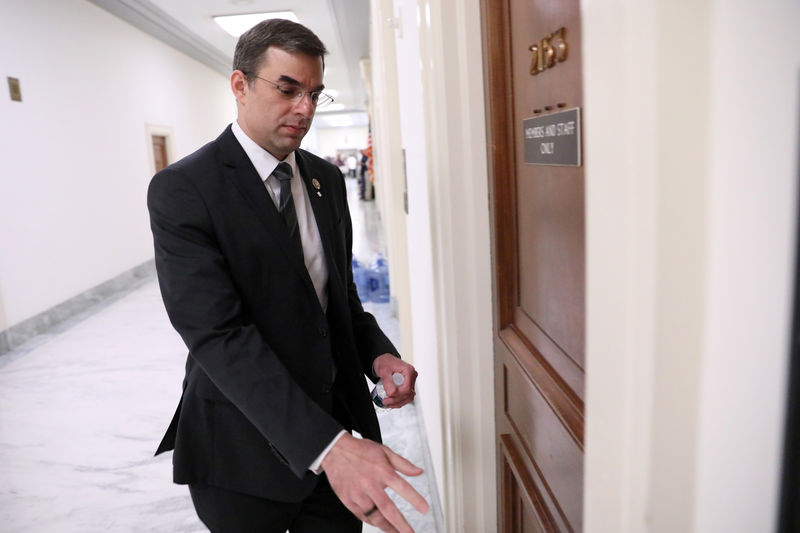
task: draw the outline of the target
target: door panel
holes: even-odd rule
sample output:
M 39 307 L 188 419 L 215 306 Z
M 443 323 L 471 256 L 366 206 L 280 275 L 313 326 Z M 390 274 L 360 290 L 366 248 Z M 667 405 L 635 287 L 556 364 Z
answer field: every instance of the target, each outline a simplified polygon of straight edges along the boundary
M 537 382 L 522 370 L 517 359 L 510 356 L 504 365 L 505 414 L 514 432 L 518 437 L 522 447 L 531 458 L 534 466 L 548 482 L 548 488 L 557 503 L 557 511 L 566 517 L 579 517 L 581 512 L 581 501 L 578 497 L 581 493 L 582 469 L 582 450 L 581 445 L 570 432 L 568 424 L 559 418 L 560 410 L 552 408 L 543 394 L 536 386 Z
M 537 485 L 523 463 L 522 457 L 516 449 L 513 441 L 509 438 L 502 438 L 500 444 L 502 456 L 502 491 L 504 500 L 509 503 L 501 517 L 502 531 L 523 532 L 546 532 L 558 529 L 552 519 L 540 493 L 541 485 Z
M 515 144 L 516 204 L 518 220 L 518 261 L 521 266 L 519 280 L 519 308 L 561 348 L 563 358 L 573 360 L 578 367 L 584 367 L 584 201 L 583 173 L 581 168 L 533 165 L 524 163 L 524 141 L 521 124 L 525 118 L 582 105 L 579 14 L 577 1 L 546 0 L 512 1 L 510 5 L 511 15 L 512 84 L 514 108 L 511 123 L 516 126 Z M 567 45 L 567 59 L 534 76 L 529 74 L 531 59 L 530 45 L 562 27 Z
M 496 392 L 495 405 L 498 451 L 501 532 L 582 531 L 582 518 L 585 321 L 585 248 L 583 168 L 579 167 L 526 164 L 522 120 L 582 106 L 579 0 L 486 0 L 482 1 L 491 179 L 493 223 L 495 301 L 494 305 Z M 561 29 L 567 52 L 563 61 L 555 61 L 531 74 L 533 44 L 547 50 L 541 40 Z
M 584 369 L 549 337 L 547 333 L 526 314 L 519 306 L 514 310 L 512 321 L 515 331 L 532 346 L 534 346 L 540 357 L 546 361 L 552 367 L 554 372 L 566 385 L 564 393 L 572 397 L 574 402 L 579 403 L 583 401 L 584 381 Z

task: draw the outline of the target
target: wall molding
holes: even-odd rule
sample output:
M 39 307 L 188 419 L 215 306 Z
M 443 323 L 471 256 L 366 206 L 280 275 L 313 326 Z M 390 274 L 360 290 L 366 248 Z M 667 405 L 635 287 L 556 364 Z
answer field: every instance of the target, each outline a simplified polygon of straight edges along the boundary
M 0 331 L 0 355 L 8 353 L 33 338 L 89 310 L 95 306 L 120 296 L 155 278 L 155 269 L 154 260 L 150 260 L 57 305 L 5 330 Z
M 147 0 L 88 0 L 92 3 L 181 52 L 193 58 L 224 76 L 229 77 L 232 72 L 232 59 L 197 36 L 177 20 Z
M 497 485 L 494 401 L 494 368 L 492 337 L 492 285 L 489 200 L 482 54 L 480 5 L 478 0 L 452 1 L 417 0 L 422 17 L 419 28 L 425 116 L 425 137 L 429 152 L 426 157 L 432 233 L 434 283 L 438 338 L 439 369 L 444 457 L 444 511 L 447 530 L 471 533 L 497 531 L 497 509 L 495 495 Z

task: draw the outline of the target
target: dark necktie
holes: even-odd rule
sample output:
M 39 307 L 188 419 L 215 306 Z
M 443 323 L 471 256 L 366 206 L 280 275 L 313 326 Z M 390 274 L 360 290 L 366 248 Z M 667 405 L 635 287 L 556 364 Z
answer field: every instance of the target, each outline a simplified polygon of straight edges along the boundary
M 280 189 L 278 210 L 286 225 L 289 233 L 290 238 L 302 256 L 302 245 L 300 237 L 296 212 L 291 187 L 292 170 L 290 164 L 281 161 L 275 169 L 272 174 L 280 183 Z

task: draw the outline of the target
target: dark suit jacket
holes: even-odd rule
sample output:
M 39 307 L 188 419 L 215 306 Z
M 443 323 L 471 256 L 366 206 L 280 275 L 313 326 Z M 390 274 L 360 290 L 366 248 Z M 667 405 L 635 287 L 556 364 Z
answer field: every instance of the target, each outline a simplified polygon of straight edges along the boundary
M 361 305 L 352 277 L 351 258 L 352 233 L 344 180 L 336 167 L 300 149 L 295 158 L 305 182 L 322 241 L 329 275 L 327 314 L 321 308 L 303 260 L 290 240 L 287 229 L 263 183 L 229 126 L 216 140 L 155 175 L 149 187 L 148 200 L 160 288 L 169 318 L 189 349 L 181 403 L 157 453 L 174 448 L 174 479 L 176 483 L 202 483 L 280 501 L 299 501 L 309 494 L 318 479 L 307 468 L 341 429 L 355 429 L 366 437 L 380 442 L 380 431 L 364 378 L 378 354 L 398 352 Z M 320 197 L 311 181 L 318 180 Z

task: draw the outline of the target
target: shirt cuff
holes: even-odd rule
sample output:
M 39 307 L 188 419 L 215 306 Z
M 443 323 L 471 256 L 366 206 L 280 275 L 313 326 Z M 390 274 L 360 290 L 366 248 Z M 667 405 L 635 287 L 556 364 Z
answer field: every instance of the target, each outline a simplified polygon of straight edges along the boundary
M 348 431 L 341 430 L 334 438 L 330 443 L 322 452 L 313 463 L 309 466 L 309 470 L 315 474 L 320 475 L 324 472 L 321 464 L 324 459 L 336 443 Z

